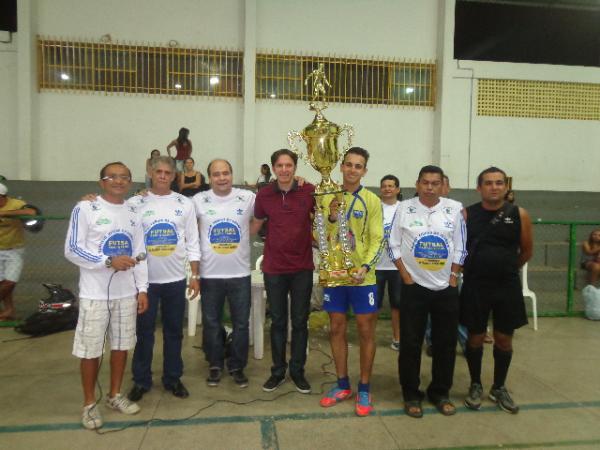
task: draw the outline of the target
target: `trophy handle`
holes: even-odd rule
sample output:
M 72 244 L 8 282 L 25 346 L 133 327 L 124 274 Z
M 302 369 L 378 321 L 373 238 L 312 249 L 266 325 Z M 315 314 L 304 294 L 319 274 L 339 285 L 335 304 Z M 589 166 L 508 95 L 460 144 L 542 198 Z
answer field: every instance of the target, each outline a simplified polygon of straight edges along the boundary
M 301 133 L 297 131 L 289 131 L 287 137 L 290 148 L 290 150 L 306 163 L 310 163 L 308 157 L 299 150 L 296 144 L 297 141 L 303 140 L 303 137 Z
M 347 136 L 347 141 L 345 146 L 343 146 L 341 150 L 339 152 L 339 157 L 342 161 L 347 150 L 352 147 L 352 142 L 354 134 L 354 129 L 351 125 L 347 124 L 343 124 L 343 125 L 340 129 L 339 135 L 341 136 L 345 131 Z

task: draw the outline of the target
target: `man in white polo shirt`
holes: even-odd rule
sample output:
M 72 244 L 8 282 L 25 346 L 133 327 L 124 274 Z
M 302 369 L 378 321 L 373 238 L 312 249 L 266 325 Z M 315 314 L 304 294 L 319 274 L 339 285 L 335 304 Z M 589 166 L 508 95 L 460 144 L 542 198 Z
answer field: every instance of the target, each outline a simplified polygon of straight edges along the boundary
M 176 175 L 174 162 L 171 157 L 161 156 L 152 160 L 151 165 L 152 187 L 147 194 L 134 196 L 128 202 L 136 207 L 140 213 L 145 236 L 146 249 L 148 256 L 149 287 L 148 291 L 149 307 L 145 314 L 138 316 L 137 325 L 137 341 L 132 362 L 132 368 L 134 384 L 128 395 L 130 400 L 137 401 L 152 388 L 152 366 L 156 319 L 160 302 L 161 316 L 163 328 L 163 368 L 162 383 L 165 389 L 173 393 L 177 398 L 187 398 L 190 394 L 180 379 L 183 374 L 183 362 L 181 354 L 186 296 L 186 275 L 185 264 L 186 256 L 190 263 L 192 274 L 190 282 L 191 299 L 198 295 L 199 289 L 199 265 L 200 255 L 198 239 L 198 229 L 194 207 L 190 199 L 172 191 L 170 187 Z
M 201 254 L 201 273 L 202 295 L 201 301 L 203 324 L 203 346 L 209 365 L 208 385 L 214 387 L 219 385 L 225 364 L 236 385 L 241 388 L 248 387 L 248 380 L 244 373 L 248 358 L 249 336 L 249 318 L 251 293 L 250 244 L 249 237 L 258 231 L 260 223 L 252 222 L 255 194 L 251 191 L 232 187 L 233 176 L 231 164 L 227 160 L 217 159 L 210 162 L 207 169 L 211 190 L 196 194 L 193 199 L 199 223 Z M 222 316 L 225 298 L 228 299 L 233 329 L 230 356 L 226 362 L 222 325 Z
M 94 429 L 102 427 L 103 421 L 96 404 L 95 389 L 99 368 L 99 359 L 103 352 L 105 334 L 109 335 L 111 346 L 110 366 L 111 364 L 110 390 L 106 400 L 108 407 L 126 414 L 134 414 L 140 411 L 139 406 L 122 396 L 120 392 L 128 351 L 135 343 L 136 312 L 141 315 L 147 308 L 147 268 L 142 227 L 139 215 L 135 207 L 125 204 L 124 198 L 131 185 L 131 172 L 122 162 L 108 163 L 100 172 L 100 183 L 103 193 L 94 201 L 80 201 L 73 210 L 65 245 L 65 257 L 80 268 L 79 295 L 79 317 L 74 339 L 73 354 L 81 359 L 80 366 L 84 399 L 82 423 L 85 428 Z
M 427 396 L 442 415 L 453 415 L 457 410 L 448 397 L 452 385 L 455 360 L 459 309 L 457 279 L 465 258 L 466 229 L 460 202 L 441 197 L 443 170 L 436 166 L 425 166 L 420 170 L 416 185 L 418 197 L 414 197 L 401 203 L 396 212 L 390 236 L 390 247 L 394 261 L 403 280 L 402 299 L 400 310 L 400 342 L 399 369 L 406 414 L 419 419 L 423 414 L 421 402 L 425 395 L 419 389 L 420 379 L 421 351 L 428 314 L 431 314 L 433 355 L 432 368 L 432 380 L 427 389 Z

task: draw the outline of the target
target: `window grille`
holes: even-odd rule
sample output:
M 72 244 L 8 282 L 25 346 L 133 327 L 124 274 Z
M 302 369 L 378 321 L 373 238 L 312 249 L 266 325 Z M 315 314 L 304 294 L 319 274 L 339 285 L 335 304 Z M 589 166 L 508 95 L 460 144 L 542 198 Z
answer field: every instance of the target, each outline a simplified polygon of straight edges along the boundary
M 600 84 L 568 82 L 560 82 L 521 80 L 489 79 L 479 79 L 478 84 L 478 103 L 477 110 L 479 116 L 493 116 L 590 120 L 600 120 Z
M 306 78 L 320 63 L 324 63 L 324 69 L 331 86 L 328 90 L 327 99 L 332 102 L 384 105 L 435 107 L 436 66 L 434 62 L 380 61 L 374 60 L 258 53 L 256 60 L 256 97 L 263 99 L 309 101 L 312 95 L 312 83 L 304 84 Z
M 161 94 L 179 96 L 197 96 L 242 97 L 243 52 L 237 51 L 172 47 L 160 47 L 148 45 L 114 43 L 110 42 L 78 42 L 38 38 L 38 85 L 40 90 L 52 90 L 65 91 L 76 90 L 112 93 Z

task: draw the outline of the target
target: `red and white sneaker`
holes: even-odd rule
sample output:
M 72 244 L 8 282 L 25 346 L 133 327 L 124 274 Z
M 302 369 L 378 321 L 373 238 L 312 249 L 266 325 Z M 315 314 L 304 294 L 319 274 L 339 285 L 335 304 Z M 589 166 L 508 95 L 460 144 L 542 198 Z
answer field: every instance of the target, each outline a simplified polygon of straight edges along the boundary
M 372 399 L 370 393 L 363 391 L 359 391 L 356 397 L 355 412 L 357 416 L 364 417 L 368 416 L 374 409 L 372 405 Z
M 336 385 L 326 393 L 324 397 L 320 401 L 320 405 L 323 407 L 329 407 L 334 406 L 340 402 L 349 398 L 352 393 L 351 389 L 341 389 Z

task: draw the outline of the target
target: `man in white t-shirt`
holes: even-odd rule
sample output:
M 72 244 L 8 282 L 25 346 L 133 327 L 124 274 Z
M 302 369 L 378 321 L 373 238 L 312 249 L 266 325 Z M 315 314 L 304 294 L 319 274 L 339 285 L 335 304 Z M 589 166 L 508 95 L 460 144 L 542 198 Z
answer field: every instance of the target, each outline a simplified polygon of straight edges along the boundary
M 432 379 L 427 389 L 427 396 L 442 415 L 453 415 L 457 410 L 448 397 L 452 385 L 455 360 L 459 309 L 457 279 L 466 255 L 466 229 L 460 202 L 441 197 L 443 170 L 436 166 L 425 166 L 420 170 L 416 185 L 418 197 L 414 197 L 401 203 L 396 212 L 389 242 L 393 258 L 403 280 L 402 297 L 400 312 L 400 343 L 399 366 L 400 378 L 405 404 L 405 411 L 410 417 L 419 418 L 423 415 L 421 402 L 425 394 L 419 390 L 420 379 L 421 351 L 428 314 L 431 314 L 433 355 L 432 366 Z
M 140 217 L 135 207 L 125 204 L 124 198 L 131 185 L 131 172 L 122 162 L 114 162 L 102 168 L 99 182 L 103 192 L 94 202 L 84 201 L 78 203 L 73 210 L 65 243 L 65 257 L 80 268 L 79 295 L 79 316 L 73 346 L 73 354 L 79 358 L 84 399 L 82 423 L 86 429 L 99 429 L 103 423 L 101 415 L 96 403 L 95 390 L 99 368 L 99 359 L 103 352 L 106 332 L 110 338 L 111 350 L 110 363 L 111 367 L 110 388 L 106 401 L 108 407 L 126 414 L 135 414 L 141 409 L 119 393 L 121 387 L 128 351 L 135 343 L 136 314 L 144 314 L 148 305 L 147 293 L 148 282 L 143 233 Z
M 400 204 L 401 194 L 401 190 L 399 184 L 399 180 L 395 175 L 389 174 L 383 177 L 380 182 L 380 195 L 383 211 L 383 217 L 385 249 L 376 267 L 377 295 L 378 309 L 382 308 L 386 285 L 390 304 L 392 328 L 393 336 L 391 346 L 393 350 L 399 351 L 400 341 L 400 304 L 402 280 L 398 271 L 394 263 L 391 258 L 389 246 L 389 237 L 397 208 Z
M 209 365 L 208 385 L 214 387 L 219 385 L 225 364 L 235 383 L 241 388 L 248 387 L 248 380 L 244 373 L 248 358 L 250 301 L 251 297 L 250 236 L 258 231 L 260 223 L 252 221 L 255 197 L 254 192 L 232 187 L 233 177 L 231 163 L 222 159 L 217 159 L 210 162 L 207 169 L 211 190 L 195 194 L 193 201 L 199 222 L 201 257 L 201 272 L 202 294 L 201 304 L 203 323 L 203 346 Z M 225 345 L 221 320 L 226 297 L 228 301 L 233 329 L 229 357 L 225 363 Z
M 198 239 L 198 230 L 194 206 L 191 200 L 170 190 L 170 186 L 176 175 L 175 166 L 172 157 L 160 156 L 151 161 L 152 188 L 147 194 L 134 196 L 128 202 L 139 210 L 144 231 L 148 261 L 149 287 L 148 291 L 149 307 L 146 313 L 137 318 L 137 341 L 133 357 L 132 366 L 134 385 L 128 395 L 130 400 L 137 401 L 152 388 L 152 365 L 156 319 L 160 303 L 163 332 L 163 368 L 162 383 L 165 389 L 173 393 L 177 398 L 187 398 L 190 394 L 180 379 L 183 374 L 183 362 L 181 353 L 183 334 L 182 330 L 186 303 L 186 258 L 190 263 L 192 273 L 189 288 L 193 299 L 199 292 L 199 265 L 200 255 Z

